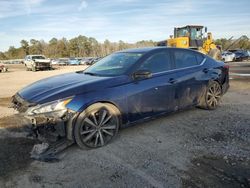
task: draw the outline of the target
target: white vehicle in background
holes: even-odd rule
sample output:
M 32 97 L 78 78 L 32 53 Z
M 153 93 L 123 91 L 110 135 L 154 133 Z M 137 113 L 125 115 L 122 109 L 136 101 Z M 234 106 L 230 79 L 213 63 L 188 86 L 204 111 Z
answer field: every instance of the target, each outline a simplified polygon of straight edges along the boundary
M 222 60 L 225 62 L 231 62 L 235 60 L 235 54 L 231 52 L 227 51 L 226 51 L 222 53 Z
M 52 65 L 58 65 L 59 63 L 59 59 L 52 59 L 51 62 Z
M 24 63 L 26 67 L 27 72 L 28 71 L 30 70 L 34 71 L 41 70 L 47 70 L 45 69 L 50 70 L 51 68 L 51 60 L 46 58 L 45 56 L 41 55 L 27 55 L 25 58 Z

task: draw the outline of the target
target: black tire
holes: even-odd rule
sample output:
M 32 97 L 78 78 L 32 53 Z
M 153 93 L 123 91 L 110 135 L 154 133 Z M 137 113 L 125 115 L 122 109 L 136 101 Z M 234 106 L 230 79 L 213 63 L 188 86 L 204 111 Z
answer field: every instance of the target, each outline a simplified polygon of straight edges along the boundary
M 110 104 L 104 103 L 97 103 L 92 105 L 82 112 L 79 116 L 74 127 L 73 131 L 75 140 L 79 147 L 83 149 L 87 147 L 90 148 L 96 148 L 101 147 L 107 144 L 112 140 L 114 139 L 118 132 L 120 125 L 120 113 L 118 109 L 114 106 Z
M 220 50 L 215 48 L 216 49 L 211 49 L 208 54 L 208 55 L 216 60 L 221 60 L 222 59 L 221 52 Z
M 220 102 L 222 94 L 222 90 L 220 84 L 218 82 L 214 81 L 210 81 L 207 88 L 206 88 L 205 92 L 202 97 L 198 106 L 204 109 L 211 110 L 213 110 L 217 108 Z

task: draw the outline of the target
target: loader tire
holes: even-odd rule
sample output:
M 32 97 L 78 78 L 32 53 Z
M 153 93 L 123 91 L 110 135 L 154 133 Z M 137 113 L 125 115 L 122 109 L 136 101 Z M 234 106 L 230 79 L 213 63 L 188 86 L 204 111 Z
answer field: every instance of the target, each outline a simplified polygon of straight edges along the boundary
M 208 55 L 216 60 L 221 60 L 222 59 L 221 52 L 219 49 L 211 49 L 208 54 Z

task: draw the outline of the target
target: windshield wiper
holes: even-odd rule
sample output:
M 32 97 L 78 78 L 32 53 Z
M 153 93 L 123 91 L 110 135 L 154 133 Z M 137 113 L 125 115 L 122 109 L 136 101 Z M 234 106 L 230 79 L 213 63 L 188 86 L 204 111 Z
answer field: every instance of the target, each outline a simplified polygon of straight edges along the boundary
M 83 73 L 89 75 L 93 76 L 97 76 L 98 74 L 90 72 L 85 72 Z

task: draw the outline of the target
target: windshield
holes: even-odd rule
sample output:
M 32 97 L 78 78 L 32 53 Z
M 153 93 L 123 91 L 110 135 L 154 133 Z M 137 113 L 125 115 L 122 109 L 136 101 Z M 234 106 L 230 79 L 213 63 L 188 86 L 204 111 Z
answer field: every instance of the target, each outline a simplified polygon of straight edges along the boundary
M 32 56 L 32 60 L 37 59 L 45 59 L 45 57 L 43 56 Z
M 180 29 L 181 28 L 177 29 L 177 37 L 183 37 L 188 36 L 188 32 L 189 33 L 187 28 L 182 28 Z
M 189 37 L 193 40 L 198 40 L 202 39 L 202 28 L 192 28 L 191 27 L 190 32 L 188 28 L 181 28 L 177 29 L 177 37 Z
M 190 36 L 192 40 L 198 40 L 202 39 L 202 30 L 199 28 L 191 28 L 191 34 L 190 35 L 192 36 Z
M 89 74 L 105 76 L 116 76 L 124 74 L 130 67 L 134 65 L 134 63 L 144 54 L 140 53 L 114 53 L 100 60 L 95 64 L 90 67 L 84 71 L 85 74 Z

